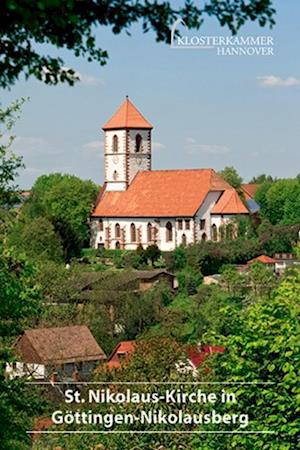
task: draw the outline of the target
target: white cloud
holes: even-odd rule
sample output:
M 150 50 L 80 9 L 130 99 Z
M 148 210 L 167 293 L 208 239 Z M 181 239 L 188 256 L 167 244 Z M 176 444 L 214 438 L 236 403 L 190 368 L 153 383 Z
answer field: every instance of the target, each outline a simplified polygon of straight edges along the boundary
M 82 74 L 78 72 L 79 73 L 76 73 L 79 79 L 81 84 L 85 86 L 99 86 L 104 85 L 104 81 L 100 78 L 93 75 L 86 74 Z
M 272 75 L 266 75 L 268 76 L 263 76 L 257 77 L 258 82 L 260 86 L 267 87 L 289 87 L 293 86 L 300 85 L 300 78 L 293 77 L 289 77 L 285 79 L 282 78 L 278 76 Z
M 189 137 L 185 139 L 187 143 L 185 148 L 189 154 L 205 153 L 212 154 L 224 154 L 230 152 L 230 150 L 226 145 L 214 144 L 209 144 L 197 143 L 195 139 L 190 137 Z
M 166 146 L 162 143 L 157 141 L 153 141 L 152 144 L 153 151 L 154 150 L 162 150 L 166 148 Z

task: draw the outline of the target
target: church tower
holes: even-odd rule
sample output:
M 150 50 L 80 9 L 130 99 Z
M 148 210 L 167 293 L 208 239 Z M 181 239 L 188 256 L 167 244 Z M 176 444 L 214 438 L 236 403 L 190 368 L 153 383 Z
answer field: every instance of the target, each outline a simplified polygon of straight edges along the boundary
M 128 187 L 135 176 L 140 171 L 151 170 L 151 134 L 152 126 L 142 115 L 128 98 L 128 96 L 116 112 L 111 118 L 103 127 L 105 136 L 104 145 L 105 175 L 106 191 L 125 191 Z

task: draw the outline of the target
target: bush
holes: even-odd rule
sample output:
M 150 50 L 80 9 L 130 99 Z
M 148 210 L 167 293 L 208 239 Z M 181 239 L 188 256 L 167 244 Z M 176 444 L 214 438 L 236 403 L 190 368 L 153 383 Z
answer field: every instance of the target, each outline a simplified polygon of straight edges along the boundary
M 187 264 L 187 257 L 185 249 L 182 247 L 178 247 L 172 252 L 171 259 L 171 269 L 176 270 L 182 270 Z
M 161 251 L 158 247 L 158 246 L 154 244 L 149 246 L 148 246 L 145 251 L 144 256 L 147 261 L 150 260 L 152 264 L 153 265 L 161 256 Z
M 197 293 L 197 289 L 200 284 L 202 283 L 203 277 L 201 273 L 197 270 L 191 267 L 186 267 L 185 269 L 178 273 L 177 272 L 177 277 L 179 285 L 179 289 L 181 292 L 185 292 L 189 295 L 193 295 Z

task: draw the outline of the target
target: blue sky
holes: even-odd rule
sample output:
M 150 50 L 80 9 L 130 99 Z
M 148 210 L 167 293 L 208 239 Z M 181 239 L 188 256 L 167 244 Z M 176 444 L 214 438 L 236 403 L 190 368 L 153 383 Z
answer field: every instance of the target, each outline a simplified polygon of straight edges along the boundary
M 277 10 L 276 25 L 273 30 L 263 29 L 251 23 L 240 31 L 239 35 L 271 35 L 274 39 L 274 57 L 255 56 L 217 56 L 214 50 L 173 50 L 168 44 L 156 43 L 152 33 L 142 34 L 139 27 L 133 27 L 131 38 L 124 34 L 115 37 L 108 29 L 97 30 L 97 37 L 101 47 L 108 50 L 110 58 L 105 67 L 76 58 L 66 51 L 55 52 L 63 57 L 67 66 L 74 68 L 82 75 L 82 81 L 75 87 L 62 86 L 48 87 L 35 80 L 17 82 L 10 91 L 1 91 L 0 99 L 3 106 L 19 96 L 29 96 L 30 100 L 23 108 L 22 115 L 15 129 L 17 139 L 14 145 L 16 152 L 23 155 L 26 169 L 21 172 L 18 182 L 22 188 L 29 188 L 39 175 L 56 171 L 74 174 L 86 179 L 91 179 L 100 184 L 103 180 L 103 135 L 101 126 L 112 114 L 127 95 L 154 126 L 153 135 L 153 169 L 210 167 L 219 170 L 228 165 L 234 165 L 246 181 L 254 175 L 266 172 L 279 177 L 295 176 L 300 170 L 300 29 L 299 25 L 300 3 L 294 0 L 275 1 Z M 201 31 L 202 35 L 229 35 L 226 30 L 219 27 L 215 19 L 208 19 Z

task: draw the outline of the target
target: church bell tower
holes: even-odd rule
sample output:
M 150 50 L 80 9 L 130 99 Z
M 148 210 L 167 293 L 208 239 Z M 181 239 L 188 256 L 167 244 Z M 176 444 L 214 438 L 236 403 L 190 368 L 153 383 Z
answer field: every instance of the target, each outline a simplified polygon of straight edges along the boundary
M 127 97 L 116 112 L 111 118 L 103 127 L 105 136 L 104 145 L 105 176 L 106 188 L 107 191 L 125 191 L 128 187 L 135 176 L 140 171 L 151 170 L 151 134 L 152 126 L 142 115 Z

